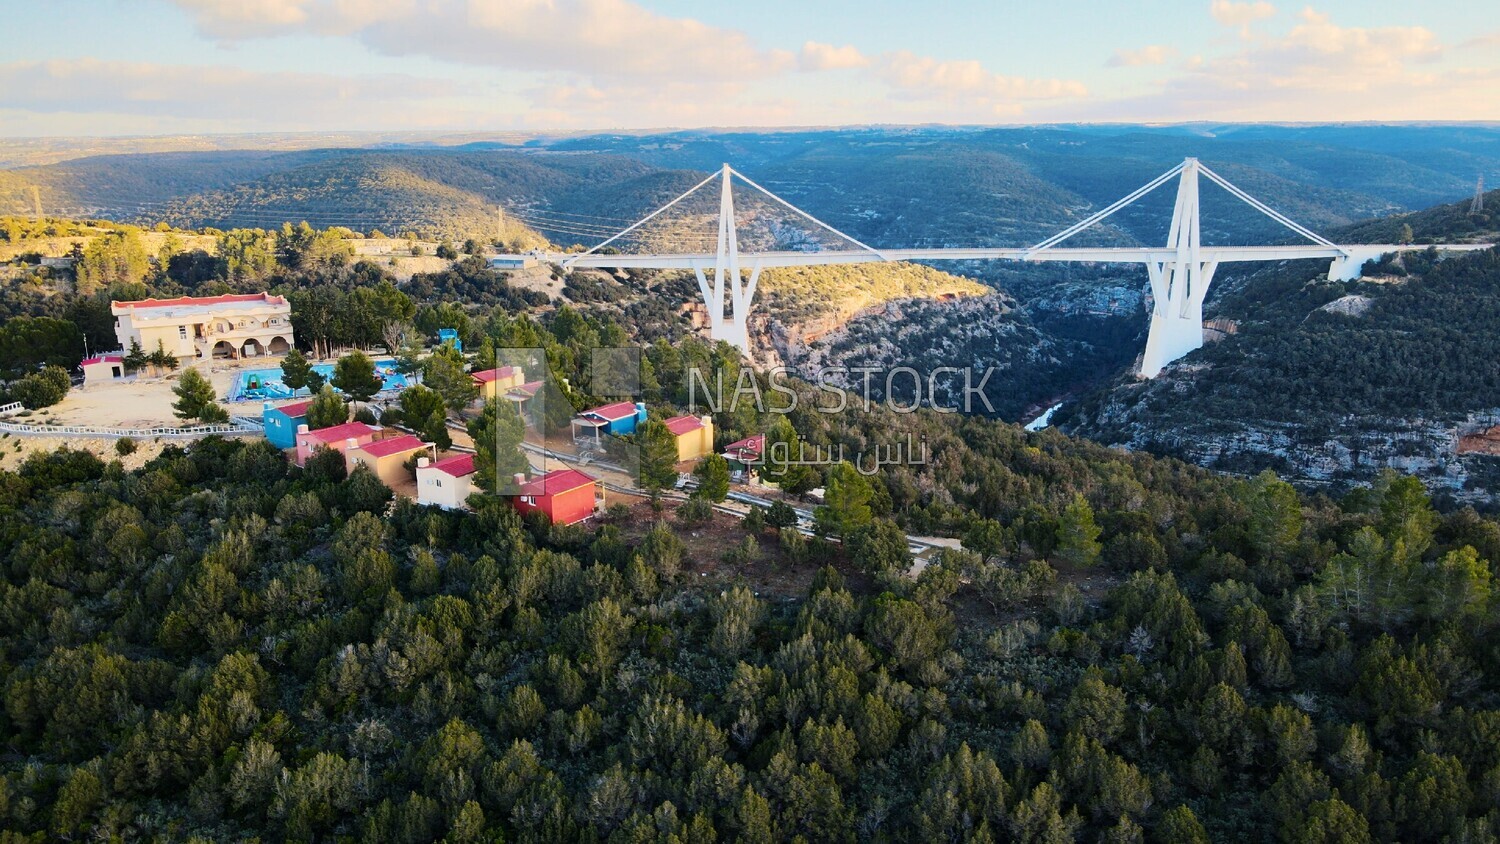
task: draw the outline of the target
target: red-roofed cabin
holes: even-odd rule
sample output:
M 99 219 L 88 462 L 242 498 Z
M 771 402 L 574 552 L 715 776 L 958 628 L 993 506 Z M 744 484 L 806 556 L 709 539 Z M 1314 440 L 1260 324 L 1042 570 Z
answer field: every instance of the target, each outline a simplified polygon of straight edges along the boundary
M 299 425 L 296 441 L 296 465 L 303 466 L 316 450 L 324 447 L 345 453 L 351 444 L 357 446 L 373 442 L 383 429 L 356 421 L 330 427 L 309 431 L 306 425 Z
M 571 422 L 574 438 L 578 439 L 580 427 L 593 430 L 593 436 L 597 445 L 601 433 L 617 436 L 633 434 L 640 423 L 645 421 L 647 413 L 644 403 L 635 403 L 622 401 L 584 411 L 576 415 Z
M 554 524 L 573 524 L 589 518 L 602 501 L 602 490 L 596 478 L 575 469 L 558 469 L 523 483 L 518 475 L 519 493 L 512 497 L 513 504 L 520 513 L 541 512 Z
M 308 408 L 313 404 L 312 398 L 276 407 L 269 402 L 263 403 L 263 430 L 267 440 L 278 448 L 285 449 L 296 447 L 297 434 L 302 430 Z
M 765 434 L 757 434 L 727 445 L 721 455 L 730 463 L 732 469 L 738 471 L 752 472 L 765 461 Z
M 712 417 L 706 416 L 677 416 L 663 422 L 676 439 L 678 462 L 695 460 L 713 453 L 713 444 L 714 434 Z
M 83 360 L 80 364 L 84 377 L 84 386 L 90 386 L 124 377 L 123 353 L 99 355 Z
M 412 475 L 406 470 L 405 463 L 418 453 L 430 453 L 432 445 L 421 441 L 418 437 L 408 434 L 348 448 L 345 452 L 346 468 L 351 473 L 361 466 L 366 467 L 388 486 L 394 487 L 411 479 Z
M 544 382 L 539 380 L 522 384 L 511 388 L 506 392 L 504 397 L 516 403 L 521 404 L 535 397 L 542 389 Z
M 507 390 L 521 385 L 524 381 L 523 371 L 519 367 L 511 366 L 504 366 L 498 368 L 474 372 L 469 375 L 479 389 L 481 397 L 486 400 L 498 398 Z
M 459 454 L 433 462 L 424 457 L 418 459 L 416 474 L 418 490 L 418 503 L 437 506 L 447 509 L 461 509 L 472 492 L 472 481 L 475 470 L 474 454 Z

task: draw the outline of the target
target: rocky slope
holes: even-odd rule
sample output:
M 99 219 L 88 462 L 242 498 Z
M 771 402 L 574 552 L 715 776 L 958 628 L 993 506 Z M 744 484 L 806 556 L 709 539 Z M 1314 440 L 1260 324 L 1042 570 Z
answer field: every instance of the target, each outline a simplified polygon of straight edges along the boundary
M 1267 467 L 1311 485 L 1336 486 L 1367 479 L 1387 467 L 1415 474 L 1457 499 L 1487 504 L 1500 489 L 1500 458 L 1459 444 L 1500 422 L 1500 252 L 1493 250 L 1451 258 L 1415 252 L 1368 267 L 1363 281 L 1329 283 L 1313 262 L 1292 263 L 1240 276 L 1227 276 L 1207 314 L 1235 321 L 1237 331 L 1185 358 L 1151 382 L 1125 374 L 1065 407 L 1053 420 L 1063 428 L 1110 444 L 1179 456 L 1212 468 L 1251 473 Z M 1487 215 L 1468 215 L 1466 201 L 1399 218 L 1432 238 L 1500 239 Z M 1340 236 L 1383 231 L 1393 224 L 1367 222 Z

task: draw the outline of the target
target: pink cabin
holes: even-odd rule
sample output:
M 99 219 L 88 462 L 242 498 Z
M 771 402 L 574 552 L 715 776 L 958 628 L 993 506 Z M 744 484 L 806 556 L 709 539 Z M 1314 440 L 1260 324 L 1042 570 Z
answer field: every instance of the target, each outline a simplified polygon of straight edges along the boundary
M 345 454 L 351 445 L 357 447 L 372 443 L 381 432 L 381 428 L 361 422 L 348 422 L 340 425 L 309 431 L 306 425 L 300 425 L 296 439 L 296 464 L 302 467 L 318 448 L 326 447 Z

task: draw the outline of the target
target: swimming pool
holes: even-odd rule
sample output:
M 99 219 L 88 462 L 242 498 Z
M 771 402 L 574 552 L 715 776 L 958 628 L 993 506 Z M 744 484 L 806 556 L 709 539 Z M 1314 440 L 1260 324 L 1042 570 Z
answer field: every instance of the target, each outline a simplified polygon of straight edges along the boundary
M 262 400 L 278 400 L 310 395 L 306 387 L 294 391 L 282 382 L 282 369 L 277 368 L 249 370 L 240 373 L 230 388 L 229 401 Z M 391 359 L 374 360 L 377 375 L 384 381 L 381 392 L 402 390 L 408 386 L 407 378 L 395 369 L 395 361 Z M 334 363 L 314 364 L 312 368 L 326 380 L 331 380 L 335 367 Z

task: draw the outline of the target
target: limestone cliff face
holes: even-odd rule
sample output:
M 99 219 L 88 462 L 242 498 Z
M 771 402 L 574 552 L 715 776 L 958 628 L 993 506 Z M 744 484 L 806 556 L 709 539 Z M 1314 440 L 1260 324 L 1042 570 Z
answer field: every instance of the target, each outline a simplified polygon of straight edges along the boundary
M 1459 419 L 1408 418 L 1374 415 L 1351 415 L 1290 421 L 1257 418 L 1249 408 L 1241 418 L 1188 421 L 1176 418 L 1164 425 L 1163 404 L 1192 390 L 1192 379 L 1209 374 L 1206 369 L 1182 368 L 1158 382 L 1122 383 L 1109 393 L 1108 400 L 1089 411 L 1087 417 L 1067 410 L 1060 412 L 1062 429 L 1112 445 L 1174 456 L 1216 470 L 1248 475 L 1270 468 L 1288 480 L 1315 488 L 1334 488 L 1371 481 L 1386 468 L 1419 477 L 1435 492 L 1446 492 L 1458 501 L 1480 503 L 1500 491 L 1500 458 L 1478 449 L 1460 449 L 1460 442 L 1492 427 L 1500 417 L 1500 407 L 1473 413 Z

